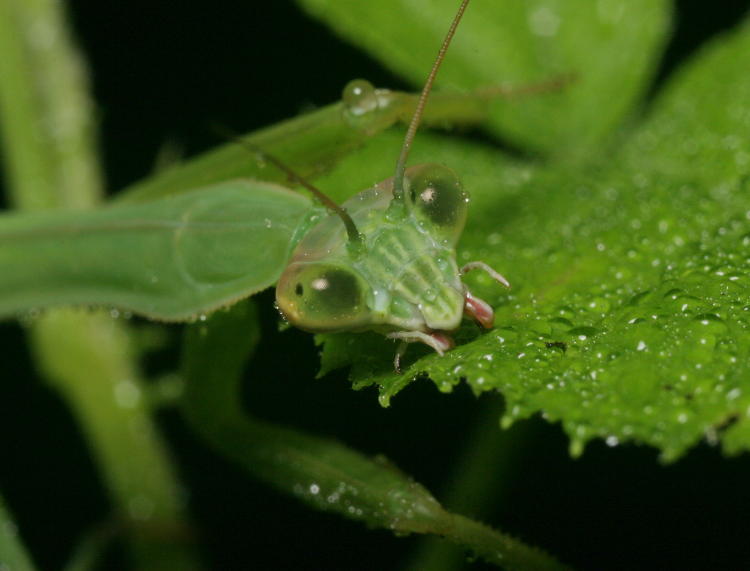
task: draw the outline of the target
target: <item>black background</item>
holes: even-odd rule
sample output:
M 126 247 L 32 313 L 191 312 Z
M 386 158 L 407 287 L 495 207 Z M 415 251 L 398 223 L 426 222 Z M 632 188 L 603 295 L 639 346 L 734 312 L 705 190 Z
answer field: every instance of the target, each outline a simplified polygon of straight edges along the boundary
M 362 76 L 383 87 L 409 87 L 365 55 L 338 40 L 287 1 L 262 2 L 218 0 L 199 4 L 139 0 L 126 2 L 75 0 L 68 2 L 75 30 L 91 65 L 94 91 L 100 114 L 101 141 L 109 189 L 118 189 L 148 174 L 159 149 L 169 141 L 188 156 L 218 143 L 207 125 L 219 122 L 243 133 L 337 99 L 347 80 Z M 533 420 L 527 426 L 511 473 L 504 476 L 506 495 L 485 521 L 548 550 L 581 569 L 739 569 L 750 563 L 748 508 L 750 504 L 750 458 L 723 459 L 718 451 L 702 444 L 673 466 L 660 466 L 655 450 L 629 445 L 609 448 L 602 443 L 591 444 L 581 459 L 571 460 L 560 427 Z M 445 396 L 426 381 L 415 383 L 386 410 L 379 408 L 374 391 L 352 392 L 342 375 L 315 381 L 299 371 L 314 372 L 318 358 L 310 336 L 293 330 L 278 335 L 271 295 L 260 295 L 266 335 L 251 368 L 254 383 L 247 390 L 248 408 L 264 417 L 336 437 L 367 453 L 383 453 L 437 494 L 483 407 L 501 407 L 501 401 L 476 400 L 465 387 Z M 255 482 L 196 441 L 174 412 L 159 414 L 189 496 L 189 505 L 209 568 L 220 569 L 393 569 L 404 561 L 417 542 L 314 511 Z M 3 369 L 0 404 L 0 489 L 15 514 L 24 539 L 42 569 L 59 569 L 81 533 L 107 517 L 109 507 L 75 422 L 54 393 L 35 376 L 20 326 L 0 322 Z M 658 78 L 662 81 L 706 39 L 737 24 L 748 2 L 709 3 L 684 1 L 679 3 L 677 27 Z M 172 344 L 147 362 L 148 373 L 157 374 L 174 368 L 179 327 L 168 328 Z M 125 564 L 117 550 L 108 557 L 107 569 Z

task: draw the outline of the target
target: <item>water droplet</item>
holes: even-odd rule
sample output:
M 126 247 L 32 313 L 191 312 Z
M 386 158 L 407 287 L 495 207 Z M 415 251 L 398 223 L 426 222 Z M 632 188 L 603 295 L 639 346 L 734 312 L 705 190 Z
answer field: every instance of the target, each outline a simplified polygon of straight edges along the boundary
M 691 313 L 699 309 L 701 305 L 701 300 L 695 296 L 689 295 L 680 295 L 675 299 L 675 303 L 678 304 L 679 310 L 684 313 Z
M 669 299 L 676 300 L 681 293 L 684 291 L 678 288 L 672 288 L 663 295 L 663 297 Z
M 449 382 L 447 381 L 443 381 L 445 382 L 441 382 L 438 386 L 438 390 L 441 392 L 446 393 L 451 393 L 453 389 L 453 385 Z
M 712 348 L 716 341 L 716 337 L 724 335 L 728 329 L 726 323 L 718 315 L 709 313 L 701 313 L 703 314 L 696 315 L 693 321 L 695 325 L 694 332 L 702 337 L 700 339 L 706 339 L 710 338 L 712 342 L 711 344 Z
M 137 406 L 140 401 L 141 394 L 140 387 L 131 380 L 124 380 L 115 384 L 114 391 L 115 402 L 122 408 L 131 409 Z
M 609 301 L 602 297 L 595 297 L 590 300 L 588 304 L 588 308 L 592 311 L 603 314 L 608 312 L 611 306 Z
M 593 327 L 587 326 L 581 326 L 579 327 L 575 327 L 569 330 L 568 334 L 578 338 L 580 340 L 584 340 L 597 334 L 599 330 Z
M 342 94 L 342 99 L 349 113 L 355 116 L 360 116 L 374 110 L 378 107 L 378 101 L 376 91 L 371 83 L 362 79 L 356 79 L 349 82 L 345 87 Z
M 584 450 L 585 445 L 585 441 L 581 438 L 571 438 L 569 448 L 569 453 L 573 458 L 577 458 L 581 456 Z M 578 429 L 583 428 L 579 426 Z
M 559 15 L 554 12 L 549 6 L 540 6 L 530 13 L 528 19 L 529 28 L 534 35 L 545 37 L 551 37 L 556 35 L 560 25 L 561 20 Z
M 739 388 L 734 388 L 727 393 L 726 398 L 729 400 L 734 400 L 740 397 L 742 393 L 741 389 Z

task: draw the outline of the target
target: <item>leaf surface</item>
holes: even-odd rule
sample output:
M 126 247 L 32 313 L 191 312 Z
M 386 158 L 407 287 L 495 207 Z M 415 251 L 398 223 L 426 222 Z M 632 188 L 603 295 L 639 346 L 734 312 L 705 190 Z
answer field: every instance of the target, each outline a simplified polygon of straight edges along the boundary
M 628 113 L 647 87 L 669 33 L 671 4 L 668 0 L 579 0 L 571 3 L 558 0 L 494 0 L 472 2 L 467 9 L 437 80 L 437 86 L 463 90 L 499 86 L 521 89 L 567 76 L 576 77 L 572 84 L 540 94 L 497 99 L 493 102 L 490 121 L 486 125 L 491 131 L 530 149 L 562 155 L 583 155 L 599 144 Z M 456 0 L 382 0 L 375 2 L 328 0 L 298 0 L 309 13 L 325 22 L 347 40 L 363 48 L 420 88 L 459 4 Z
M 580 455 L 586 442 L 598 436 L 611 445 L 630 440 L 659 447 L 665 460 L 673 460 L 703 438 L 721 443 L 730 454 L 750 448 L 750 370 L 750 79 L 744 65 L 750 52 L 750 28 L 746 25 L 702 51 L 666 88 L 645 122 L 615 155 L 596 157 L 587 168 L 533 165 L 504 157 L 494 149 L 442 137 L 423 136 L 415 143 L 412 163 L 433 160 L 457 168 L 473 198 L 467 227 L 458 249 L 459 263 L 480 258 L 506 275 L 514 287 L 508 294 L 481 275 L 470 274 L 466 280 L 473 291 L 496 307 L 496 328 L 486 333 L 467 323 L 458 333 L 459 346 L 442 358 L 421 348 L 409 349 L 403 376 L 390 370 L 394 345 L 373 335 L 324 336 L 323 370 L 351 363 L 355 387 L 378 384 L 383 404 L 412 381 L 426 375 L 446 392 L 464 379 L 476 393 L 498 389 L 507 400 L 504 424 L 539 413 L 551 421 L 560 421 L 571 439 L 571 452 Z M 374 175 L 361 165 L 377 165 L 399 141 L 397 136 L 374 143 L 323 184 L 330 186 L 368 184 Z

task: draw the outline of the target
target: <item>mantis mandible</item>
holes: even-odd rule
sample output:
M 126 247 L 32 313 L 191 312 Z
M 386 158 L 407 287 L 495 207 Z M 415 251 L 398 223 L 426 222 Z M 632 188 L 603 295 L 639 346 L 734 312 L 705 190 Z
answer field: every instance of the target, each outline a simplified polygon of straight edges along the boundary
M 452 170 L 437 164 L 406 167 L 408 152 L 421 119 L 436 73 L 469 0 L 463 0 L 415 107 L 394 176 L 356 195 L 339 207 L 315 189 L 314 193 L 333 213 L 328 216 L 304 196 L 275 183 L 238 179 L 214 184 L 226 162 L 226 151 L 199 159 L 176 171 L 183 179 L 192 173 L 193 190 L 173 190 L 178 183 L 170 171 L 104 208 L 86 212 L 61 212 L 0 216 L 0 316 L 15 315 L 31 309 L 70 304 L 104 305 L 162 320 L 188 320 L 233 303 L 277 282 L 278 306 L 291 323 L 309 331 L 379 331 L 402 342 L 396 356 L 396 366 L 407 342 L 423 342 L 441 354 L 453 345 L 450 336 L 465 312 L 486 327 L 492 327 L 493 308 L 470 293 L 460 276 L 473 269 L 482 269 L 507 287 L 505 278 L 479 261 L 457 268 L 454 249 L 465 222 L 468 197 Z M 375 131 L 396 121 L 414 101 L 412 96 L 373 89 L 367 82 L 354 81 L 345 90 L 344 103 L 301 118 L 290 125 L 298 152 L 310 154 L 309 163 L 319 162 L 315 154 L 321 130 L 344 151 L 356 145 L 364 130 Z M 280 142 L 290 136 L 284 125 L 261 132 L 252 141 L 261 162 L 273 157 Z M 445 103 L 443 118 L 449 119 L 454 99 Z M 433 107 L 440 114 L 441 99 L 436 95 Z M 297 178 L 314 173 L 304 169 Z M 369 120 L 368 129 L 361 128 L 363 120 Z M 314 129 L 324 121 L 324 130 Z

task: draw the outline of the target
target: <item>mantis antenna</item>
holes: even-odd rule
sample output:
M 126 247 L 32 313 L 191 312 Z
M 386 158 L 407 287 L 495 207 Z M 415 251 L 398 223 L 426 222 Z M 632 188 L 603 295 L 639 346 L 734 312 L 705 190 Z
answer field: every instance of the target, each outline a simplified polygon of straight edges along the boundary
M 420 95 L 415 111 L 408 128 L 397 164 L 394 180 L 393 192 L 394 200 L 404 200 L 403 184 L 407 158 L 418 127 L 429 95 L 439 68 L 442 62 L 459 23 L 468 4 L 469 0 L 463 0 L 444 39 L 434 63 Z
M 303 177 L 294 171 L 279 159 L 269 154 L 260 147 L 234 134 L 227 134 L 225 129 L 219 129 L 226 135 L 239 144 L 244 146 L 264 159 L 286 174 L 290 179 L 295 181 L 311 192 L 316 199 L 324 206 L 340 217 L 346 229 L 349 240 L 351 244 L 357 245 L 361 244 L 362 238 L 353 220 L 346 210 L 329 197 L 322 191 L 313 185 Z

